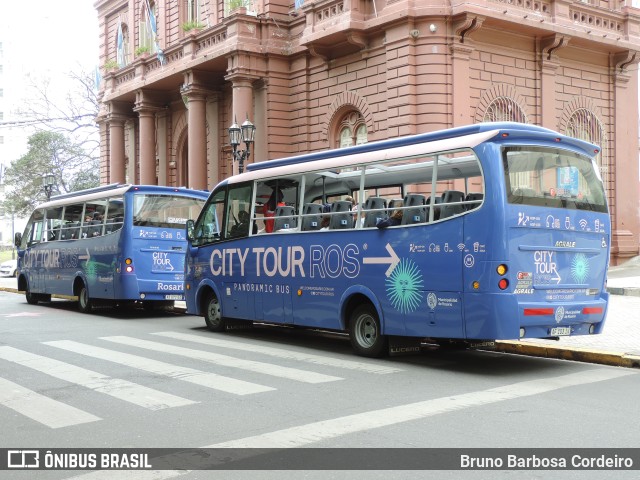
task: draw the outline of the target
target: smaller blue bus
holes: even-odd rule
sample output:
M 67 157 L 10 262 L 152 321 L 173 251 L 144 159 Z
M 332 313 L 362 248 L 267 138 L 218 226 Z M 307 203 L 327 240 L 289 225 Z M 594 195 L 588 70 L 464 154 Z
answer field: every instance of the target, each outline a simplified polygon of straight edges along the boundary
M 16 233 L 15 243 L 18 250 L 18 289 L 26 292 L 27 303 L 49 302 L 52 295 L 74 296 L 78 298 L 78 308 L 87 314 L 98 304 L 138 302 L 146 307 L 171 306 L 175 300 L 183 300 L 184 260 L 186 247 L 185 226 L 188 219 L 197 218 L 209 192 L 170 187 L 114 184 L 57 196 L 35 208 L 22 234 Z

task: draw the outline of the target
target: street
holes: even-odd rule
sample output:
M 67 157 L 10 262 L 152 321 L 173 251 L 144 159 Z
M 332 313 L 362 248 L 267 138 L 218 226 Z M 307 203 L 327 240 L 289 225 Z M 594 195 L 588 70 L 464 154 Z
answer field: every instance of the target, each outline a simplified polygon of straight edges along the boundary
M 218 334 L 207 331 L 201 318 L 170 312 L 121 311 L 105 310 L 89 315 L 79 313 L 74 302 L 59 300 L 35 306 L 27 304 L 23 295 L 0 291 L 0 332 L 0 423 L 3 427 L 2 448 L 134 447 L 200 448 L 205 447 L 352 447 L 437 448 L 638 447 L 638 370 L 482 351 L 456 351 L 429 350 L 419 355 L 374 360 L 355 357 L 345 335 L 269 326 Z M 556 472 L 559 478 L 630 478 L 634 472 L 610 471 Z M 40 478 L 93 478 L 91 472 L 40 472 Z M 163 476 L 130 478 L 208 478 L 205 472 L 163 472 Z M 389 478 L 389 473 L 370 471 L 359 477 L 353 472 L 346 478 Z M 553 478 L 547 471 L 533 477 L 515 471 L 512 478 Z M 430 472 L 439 478 L 460 478 L 460 472 Z M 325 472 L 316 472 L 304 478 L 332 478 Z M 483 472 L 465 472 L 465 478 L 484 478 Z M 128 478 L 121 471 L 97 478 Z M 266 472 L 261 478 L 283 478 L 275 472 Z M 238 471 L 223 478 L 248 478 Z M 12 472 L 16 478 L 29 478 L 26 472 Z M 291 472 L 290 478 L 300 478 L 300 473 Z

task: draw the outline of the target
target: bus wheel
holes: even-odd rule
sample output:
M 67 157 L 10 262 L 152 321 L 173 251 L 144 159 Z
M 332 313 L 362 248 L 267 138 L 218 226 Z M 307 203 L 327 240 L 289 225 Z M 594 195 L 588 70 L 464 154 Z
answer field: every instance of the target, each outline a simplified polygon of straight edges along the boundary
M 355 309 L 350 319 L 349 326 L 349 335 L 351 344 L 357 354 L 369 357 L 379 357 L 384 355 L 387 351 L 387 337 L 381 333 L 380 323 L 375 309 L 369 305 L 364 305 Z
M 79 310 L 83 313 L 91 313 L 93 306 L 91 299 L 89 297 L 88 291 L 84 282 L 80 287 L 78 294 L 78 306 Z
M 33 294 L 28 287 L 25 293 L 26 300 L 28 304 L 35 305 L 39 303 L 40 297 L 38 294 Z
M 215 294 L 211 293 L 207 298 L 205 303 L 204 316 L 207 327 L 212 331 L 217 332 L 225 331 L 226 323 L 222 317 L 219 302 Z

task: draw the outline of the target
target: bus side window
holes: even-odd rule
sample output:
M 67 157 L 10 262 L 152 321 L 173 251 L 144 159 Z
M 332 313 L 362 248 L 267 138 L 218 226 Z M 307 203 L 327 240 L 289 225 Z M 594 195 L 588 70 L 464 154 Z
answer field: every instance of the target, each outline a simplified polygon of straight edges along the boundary
M 27 246 L 29 246 L 40 243 L 43 239 L 44 227 L 44 211 L 40 210 L 34 212 L 30 220 L 27 228 L 30 229 L 30 233 L 27 237 Z

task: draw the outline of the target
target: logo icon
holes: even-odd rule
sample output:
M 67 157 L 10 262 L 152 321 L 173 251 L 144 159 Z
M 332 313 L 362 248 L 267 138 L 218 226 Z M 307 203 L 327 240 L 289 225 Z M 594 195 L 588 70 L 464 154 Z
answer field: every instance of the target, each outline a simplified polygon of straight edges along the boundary
M 555 313 L 555 319 L 557 323 L 560 323 L 564 317 L 565 311 L 564 312 L 564 307 L 560 306 L 561 307 L 558 307 Z
M 578 221 L 580 228 L 583 230 L 585 230 L 588 224 L 587 220 L 583 219 L 582 219 Z
M 435 293 L 432 292 L 428 294 L 427 299 L 427 303 L 430 309 L 433 310 L 434 310 L 437 305 L 437 297 Z
M 29 468 L 39 468 L 39 450 L 7 450 L 7 467 L 20 469 Z
M 385 282 L 388 297 L 393 306 L 402 313 L 409 313 L 415 311 L 418 307 L 422 298 L 421 290 L 423 287 L 423 278 L 417 266 L 413 261 L 403 258 Z

